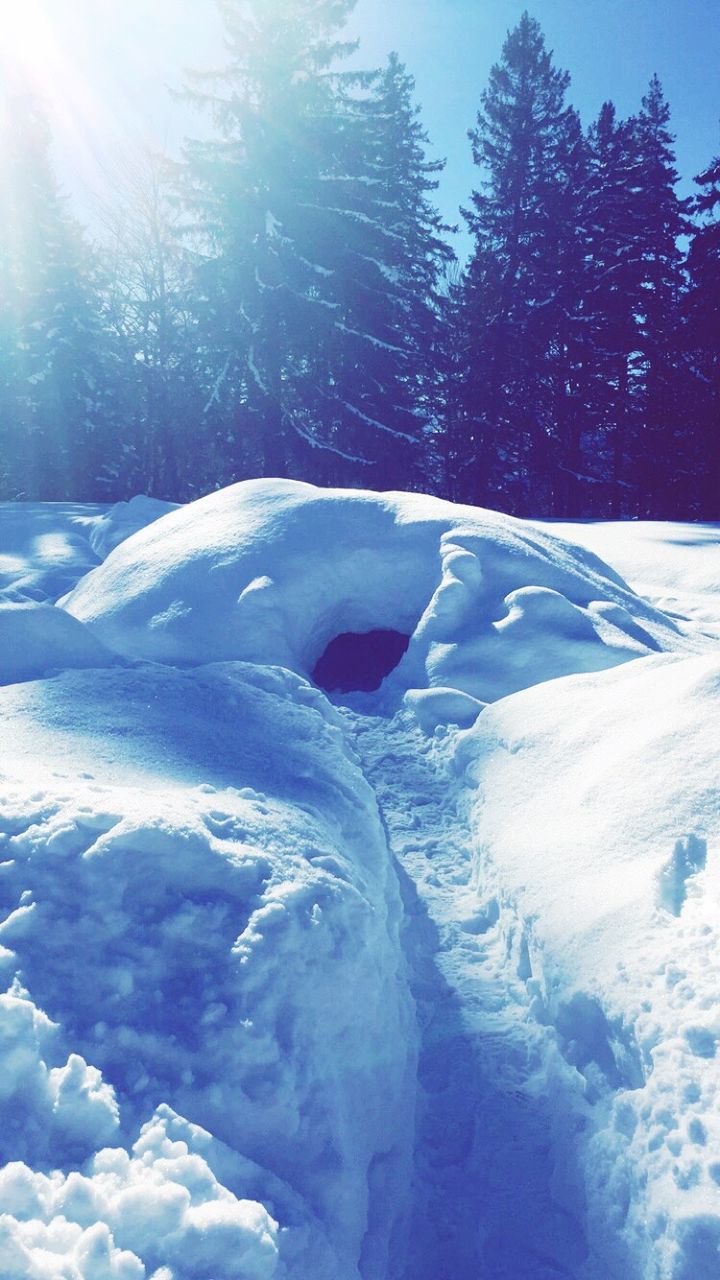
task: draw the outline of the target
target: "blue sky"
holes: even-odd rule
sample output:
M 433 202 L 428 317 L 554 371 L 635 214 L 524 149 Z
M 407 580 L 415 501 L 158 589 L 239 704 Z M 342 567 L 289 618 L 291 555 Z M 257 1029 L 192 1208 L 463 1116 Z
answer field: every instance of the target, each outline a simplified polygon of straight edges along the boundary
M 174 148 L 195 123 L 169 96 L 168 86 L 179 86 L 182 67 L 222 64 L 220 28 L 213 0 L 56 0 L 8 0 L 12 8 L 0 12 L 5 43 L 24 38 L 33 58 L 39 56 L 56 117 L 58 161 L 67 183 L 85 203 L 88 189 L 97 185 L 97 161 L 112 169 L 114 154 L 141 139 Z M 686 184 L 720 149 L 720 0 L 538 0 L 526 7 L 540 21 L 557 63 L 572 74 L 571 98 L 587 124 L 609 96 L 623 115 L 635 111 L 652 73 L 658 71 L 671 103 L 679 166 Z M 360 0 L 352 24 L 362 43 L 360 61 L 374 66 L 395 48 L 414 75 L 433 154 L 449 160 L 437 200 L 449 221 L 457 220 L 459 204 L 466 202 L 475 179 L 467 138 L 491 64 L 498 58 L 507 29 L 516 24 L 526 4 L 512 0 Z
M 396 48 L 414 75 L 434 153 L 449 160 L 440 193 L 444 214 L 455 218 L 458 205 L 465 202 L 476 176 L 465 131 L 471 126 L 493 61 L 497 61 L 507 29 L 516 24 L 525 8 L 540 22 L 556 63 L 573 76 L 569 96 L 587 125 L 608 97 L 614 101 L 623 116 L 636 111 L 652 74 L 658 72 L 671 105 L 673 129 L 677 136 L 678 165 L 688 191 L 692 186 L 690 179 L 720 151 L 720 0 L 551 0 L 524 3 L 511 0 L 360 0 L 356 21 L 369 61 L 377 60 L 389 46 Z

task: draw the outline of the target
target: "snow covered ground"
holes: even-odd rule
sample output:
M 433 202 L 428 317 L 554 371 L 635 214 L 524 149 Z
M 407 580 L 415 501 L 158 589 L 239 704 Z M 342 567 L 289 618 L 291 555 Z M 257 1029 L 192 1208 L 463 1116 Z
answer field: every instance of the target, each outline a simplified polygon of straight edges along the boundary
M 720 704 L 720 530 L 706 525 L 539 525 L 415 495 L 346 494 L 288 482 L 246 482 L 178 510 L 143 498 L 114 508 L 0 504 L 0 967 L 0 1276 L 6 1280 L 693 1280 L 720 1276 L 720 791 L 714 747 Z

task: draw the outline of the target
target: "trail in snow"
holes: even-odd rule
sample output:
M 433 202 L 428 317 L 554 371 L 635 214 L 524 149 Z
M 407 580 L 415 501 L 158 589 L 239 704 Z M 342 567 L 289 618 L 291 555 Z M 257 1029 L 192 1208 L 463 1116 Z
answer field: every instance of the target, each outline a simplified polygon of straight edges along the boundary
M 448 758 L 403 715 L 391 721 L 349 714 L 361 763 L 376 793 L 400 876 L 406 913 L 405 945 L 421 1031 L 418 1107 L 409 1257 L 403 1280 L 553 1280 L 593 1275 L 583 1230 L 584 1209 L 580 1178 L 572 1166 L 572 1129 L 577 1123 L 577 1101 L 547 1096 L 547 1032 L 530 1014 L 522 940 L 500 904 L 492 902 L 478 915 L 468 836 L 454 804 Z

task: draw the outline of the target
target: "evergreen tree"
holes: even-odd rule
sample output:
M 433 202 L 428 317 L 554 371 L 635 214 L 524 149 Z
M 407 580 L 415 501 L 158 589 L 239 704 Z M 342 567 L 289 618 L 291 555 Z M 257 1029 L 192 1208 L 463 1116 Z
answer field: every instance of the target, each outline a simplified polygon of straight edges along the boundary
M 197 299 L 198 339 L 206 362 L 207 422 L 231 462 L 223 479 L 257 473 L 283 475 L 296 468 L 300 437 L 315 443 L 311 425 L 297 408 L 297 387 L 303 383 L 327 327 L 332 305 L 325 296 L 331 268 L 316 258 L 314 246 L 325 241 L 328 211 L 324 182 L 339 162 L 344 142 L 338 103 L 343 91 L 341 74 L 329 70 L 350 48 L 334 38 L 356 0 L 219 0 L 230 61 L 224 72 L 194 79 L 193 101 L 211 111 L 219 135 L 213 140 L 189 142 L 180 178 L 191 231 L 199 248 L 194 287 Z
M 659 517 L 678 514 L 690 480 L 683 417 L 684 382 L 682 355 L 682 297 L 684 274 L 679 238 L 689 229 L 686 217 L 687 205 L 677 195 L 678 174 L 675 167 L 674 140 L 669 130 L 670 111 L 657 75 L 653 77 L 635 124 L 638 150 L 641 209 L 642 288 L 638 332 L 638 346 L 642 384 L 642 434 L 637 440 L 633 462 L 638 514 Z
M 98 211 L 102 229 L 109 318 L 126 356 L 122 372 L 130 402 L 124 435 L 124 480 L 130 492 L 142 491 L 165 499 L 190 499 L 214 485 L 218 460 L 199 433 L 203 415 L 202 376 L 197 366 L 196 332 L 189 303 L 187 256 L 181 245 L 178 211 L 170 200 L 169 163 L 148 153 L 125 161 L 112 176 L 112 193 Z
M 438 419 L 435 446 L 439 459 L 439 490 L 443 496 L 455 501 L 463 501 L 476 485 L 475 472 L 479 462 L 477 455 L 470 450 L 468 423 L 460 392 L 472 358 L 468 320 L 468 310 L 465 305 L 465 276 L 460 264 L 455 263 L 449 269 L 440 301 L 438 333 L 433 355 Z
M 645 222 L 640 155 L 635 121 L 619 121 L 613 104 L 607 101 L 588 133 L 589 163 L 585 194 L 584 225 L 586 229 L 586 280 L 583 292 L 585 378 L 584 391 L 586 414 L 584 445 L 588 471 L 594 482 L 586 491 L 585 514 L 625 515 L 630 501 L 629 460 L 636 455 L 636 441 L 641 430 L 642 392 L 639 346 L 639 327 L 643 302 Z
M 3 170 L 0 216 L 4 231 L 0 253 L 0 273 L 4 287 L 4 312 L 0 345 L 0 409 L 5 463 L 4 486 L 8 497 L 95 499 L 104 478 L 112 492 L 112 474 L 106 470 L 119 446 L 114 430 L 119 410 L 115 382 L 119 356 L 107 331 L 95 259 L 79 227 L 67 212 L 54 177 L 49 157 L 50 139 L 46 121 L 36 99 L 20 91 L 8 96 L 4 104 L 0 142 Z
M 689 509 L 699 515 L 717 520 L 720 516 L 720 155 L 695 180 L 700 189 L 691 203 L 696 220 L 688 255 L 689 287 L 686 300 L 686 329 L 691 385 L 688 407 L 687 442 L 694 482 L 687 496 Z
M 466 425 L 466 452 L 477 457 L 472 479 L 463 495 L 466 499 L 504 505 L 519 512 L 551 508 L 560 458 L 570 458 L 568 435 L 575 430 L 567 402 L 574 396 L 580 254 L 578 247 L 579 190 L 583 165 L 583 146 L 577 114 L 565 103 L 569 76 L 554 67 L 537 22 L 525 12 L 518 27 L 507 36 L 500 63 L 494 65 L 471 138 L 475 161 L 484 175 L 466 217 L 476 242 L 466 279 L 463 322 L 468 336 L 468 357 L 458 390 Z
M 198 265 L 198 336 L 210 370 L 208 404 L 217 437 L 231 444 L 235 474 L 303 472 L 326 482 L 405 485 L 421 483 L 426 452 L 425 423 L 432 415 L 428 359 L 437 321 L 436 284 L 450 252 L 442 238 L 443 227 L 428 198 L 441 165 L 425 160 L 425 137 L 412 101 L 413 82 L 395 56 L 383 73 L 362 75 L 332 69 L 351 47 L 332 38 L 354 3 L 258 0 L 242 5 L 226 0 L 222 5 L 232 59 L 224 76 L 225 96 L 197 93 L 198 102 L 210 103 L 221 135 L 216 141 L 188 145 L 184 195 L 205 253 Z
M 323 472 L 327 480 L 410 488 L 428 484 L 430 438 L 437 412 L 433 354 L 438 341 L 440 280 L 453 255 L 442 233 L 447 230 L 429 198 L 443 164 L 425 159 L 426 138 L 413 100 L 414 82 L 396 55 L 391 55 L 386 69 L 371 80 L 368 93 L 346 100 L 346 152 L 343 171 L 328 176 L 329 206 L 325 238 L 313 246 L 314 256 L 331 269 L 326 279 L 326 296 L 333 320 L 319 364 L 325 363 L 325 377 L 312 372 L 320 392 L 313 410 L 325 441 L 337 447 L 336 463 Z M 361 460 L 348 466 L 341 454 Z

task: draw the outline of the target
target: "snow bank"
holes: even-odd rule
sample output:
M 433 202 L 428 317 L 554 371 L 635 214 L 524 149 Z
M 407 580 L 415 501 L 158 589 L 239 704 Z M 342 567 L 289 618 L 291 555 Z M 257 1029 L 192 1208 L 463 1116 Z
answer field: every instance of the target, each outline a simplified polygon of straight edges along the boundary
M 70 590 L 123 539 L 174 508 L 172 504 L 144 497 L 138 497 L 111 507 L 95 504 L 0 502 L 0 600 L 22 600 L 53 601 Z
M 595 552 L 615 568 L 635 590 L 676 619 L 681 629 L 689 629 L 720 637 L 720 524 L 695 523 L 628 521 L 622 522 L 554 523 L 549 529 Z
M 421 1227 L 409 1270 L 434 1277 L 451 1257 L 455 1272 L 563 1269 L 577 1280 L 714 1280 L 720 1271 L 720 1023 L 717 1012 L 720 798 L 713 752 L 720 702 L 719 611 L 703 594 L 717 584 L 718 530 L 568 527 L 565 532 L 416 495 L 345 492 L 265 481 L 244 483 L 176 511 L 144 499 L 105 508 L 0 508 L 0 718 L 0 1255 L 8 1280 L 387 1280 L 407 1273 L 407 1221 Z M 378 694 L 350 694 L 343 715 L 306 678 L 338 635 L 333 662 L 373 630 L 408 648 Z M 353 732 L 377 791 L 363 777 L 348 741 Z M 36 603 L 67 591 L 60 609 Z
M 91 547 L 102 562 L 116 546 L 146 526 L 177 508 L 178 504 L 168 502 L 142 495 L 137 495 L 126 502 L 120 502 L 99 514 L 85 521 Z
M 7 603 L 0 602 L 0 685 L 39 678 L 54 670 L 74 668 L 103 668 L 118 662 L 118 658 L 109 651 L 88 628 L 68 614 L 49 605 L 29 602 Z
M 710 1280 L 720 1267 L 720 1057 L 720 1023 L 717 1010 L 720 876 L 720 807 L 715 742 L 720 706 L 720 661 L 715 657 L 682 659 L 655 656 L 616 671 L 556 681 L 518 694 L 484 711 L 474 728 L 461 737 L 456 758 L 458 774 L 477 791 L 468 806 L 476 843 L 475 870 L 480 917 L 496 922 L 516 971 L 525 981 L 535 1018 L 553 1028 L 568 1069 L 580 1077 L 586 1103 L 576 1122 L 585 1129 L 584 1151 L 594 1243 L 612 1276 L 653 1275 L 662 1280 Z
M 668 618 L 634 594 L 615 573 L 593 555 L 529 523 L 423 496 L 324 490 L 289 481 L 248 481 L 212 495 L 166 516 L 127 540 L 59 603 L 91 628 L 106 644 L 127 657 L 186 664 L 232 659 L 277 663 L 306 676 L 311 673 L 330 641 L 340 634 L 389 629 L 413 637 L 394 682 L 395 689 L 438 687 L 457 689 L 485 703 L 553 675 L 606 668 L 656 650 L 690 650 L 694 645 Z
M 4 739 L 14 745 L 0 788 L 3 821 L 0 942 L 9 1013 L 0 1016 L 12 1069 L 5 1079 L 4 1160 L 32 1162 L 36 1175 L 15 1174 L 28 1189 L 30 1226 L 8 1200 L 14 1275 L 138 1277 L 167 1265 L 167 1277 L 226 1277 L 313 1276 L 313 1280 L 353 1280 L 384 1276 L 402 1226 L 411 1146 L 415 1034 L 399 944 L 400 907 L 397 885 L 372 791 L 349 756 L 328 704 L 317 691 L 288 672 L 235 665 L 184 671 L 155 668 L 80 672 L 0 689 Z M 180 1176 L 166 1163 L 164 1139 L 123 1152 L 140 1126 L 163 1104 L 213 1136 L 203 1155 L 218 1185 L 200 1168 Z M 94 1155 L 82 1185 L 72 1170 L 113 1137 L 114 1153 Z
M 22 503 L 1 502 L 0 507 L 0 600 L 54 600 L 72 588 L 99 561 L 89 542 L 86 526 L 101 517 L 106 507 L 66 503 Z

